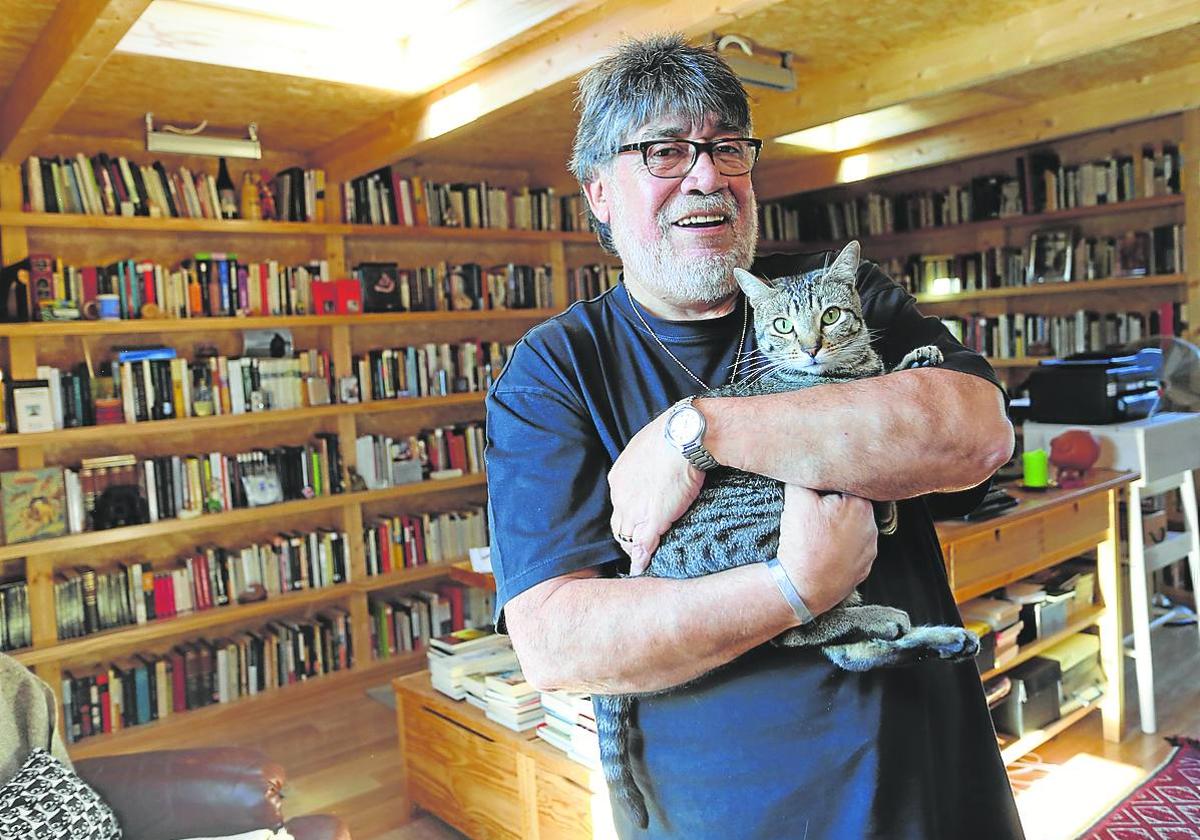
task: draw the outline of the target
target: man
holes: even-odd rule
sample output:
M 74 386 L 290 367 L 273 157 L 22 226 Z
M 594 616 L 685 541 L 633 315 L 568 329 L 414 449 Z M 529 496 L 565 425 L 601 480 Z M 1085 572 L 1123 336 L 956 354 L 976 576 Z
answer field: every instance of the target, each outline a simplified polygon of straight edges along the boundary
M 641 695 L 632 726 L 634 773 L 649 808 L 649 829 L 640 832 L 618 806 L 614 814 L 623 838 L 1013 838 L 1021 833 L 974 665 L 936 662 L 864 674 L 840 672 L 815 651 L 778 649 L 763 643 L 801 621 L 795 595 L 815 614 L 835 606 L 859 581 L 866 600 L 908 609 L 914 623 L 958 623 L 927 504 L 971 506 L 981 493 L 919 497 L 980 486 L 1011 452 L 1012 434 L 992 372 L 873 265 L 861 266 L 858 286 L 877 349 L 891 366 L 913 347 L 935 342 L 947 357 L 943 366 L 768 397 L 679 400 L 743 374 L 754 338 L 731 269 L 751 264 L 758 234 L 750 171 L 758 157 L 745 93 L 732 71 L 713 53 L 665 36 L 625 45 L 583 77 L 573 164 L 605 244 L 621 255 L 623 285 L 536 328 L 522 340 L 488 398 L 488 465 L 498 619 L 510 634 L 528 678 L 538 687 Z M 618 576 L 630 556 L 634 571 L 644 568 L 661 535 L 695 498 L 713 461 L 787 482 L 778 561 L 787 578 L 778 582 L 764 561 L 690 581 Z M 899 533 L 879 542 L 868 501 L 899 499 Z M 754 270 L 772 277 L 820 266 L 827 255 L 762 259 Z

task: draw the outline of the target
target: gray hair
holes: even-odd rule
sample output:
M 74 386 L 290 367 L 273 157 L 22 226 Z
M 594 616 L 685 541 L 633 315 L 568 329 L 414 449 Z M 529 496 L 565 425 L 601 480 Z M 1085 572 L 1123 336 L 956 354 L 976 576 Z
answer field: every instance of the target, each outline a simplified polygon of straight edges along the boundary
M 576 105 L 580 117 L 569 167 L 582 186 L 594 180 L 600 168 L 611 160 L 630 133 L 654 119 L 669 115 L 685 117 L 699 125 L 708 115 L 714 115 L 724 127 L 742 134 L 750 134 L 751 124 L 748 96 L 738 77 L 712 48 L 689 46 L 681 34 L 663 34 L 626 42 L 587 71 L 580 81 Z M 588 207 L 588 214 L 598 233 L 601 246 L 615 254 L 609 225 L 596 220 Z

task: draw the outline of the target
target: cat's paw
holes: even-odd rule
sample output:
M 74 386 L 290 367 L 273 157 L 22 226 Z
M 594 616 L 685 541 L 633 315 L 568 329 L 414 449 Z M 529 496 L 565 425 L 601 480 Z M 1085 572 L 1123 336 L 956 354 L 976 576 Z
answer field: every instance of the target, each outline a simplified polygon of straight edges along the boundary
M 940 349 L 933 345 L 928 345 L 911 350 L 893 370 L 902 370 L 923 367 L 931 367 L 941 365 L 944 359 Z
M 961 627 L 945 626 L 924 626 L 912 629 L 905 637 L 905 642 L 911 647 L 925 649 L 946 660 L 960 660 L 974 657 L 979 651 L 979 641 L 975 634 Z

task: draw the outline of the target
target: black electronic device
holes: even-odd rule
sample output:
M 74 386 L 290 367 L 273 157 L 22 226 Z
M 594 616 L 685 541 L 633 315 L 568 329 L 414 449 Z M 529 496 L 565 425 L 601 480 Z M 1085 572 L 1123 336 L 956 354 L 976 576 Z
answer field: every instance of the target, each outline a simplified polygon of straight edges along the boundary
M 1043 360 L 1031 374 L 1029 381 L 1029 418 L 1037 422 L 1052 423 L 1106 424 L 1136 420 L 1150 415 L 1158 402 L 1162 352 L 1155 350 L 1143 350 L 1131 355 L 1113 355 L 1098 353 L 1080 353 L 1061 359 Z

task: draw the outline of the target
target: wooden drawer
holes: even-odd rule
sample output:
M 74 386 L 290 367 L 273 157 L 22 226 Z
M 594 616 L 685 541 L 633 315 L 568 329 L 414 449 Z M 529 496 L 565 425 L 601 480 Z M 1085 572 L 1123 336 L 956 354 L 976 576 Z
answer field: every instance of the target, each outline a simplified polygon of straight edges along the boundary
M 416 804 L 442 817 L 473 838 L 509 838 L 520 840 L 519 827 L 521 823 L 517 777 L 516 755 L 512 750 L 469 728 L 423 705 L 405 703 L 406 772 L 409 795 Z
M 1102 496 L 1085 498 L 1070 505 L 1063 506 L 1053 511 L 1043 521 L 1043 531 L 1044 551 L 1049 554 L 1061 551 L 1069 552 L 1084 543 L 1094 544 L 1103 540 L 1107 531 L 1108 521 L 1108 505 L 1106 497 Z
M 1043 531 L 1041 519 L 1027 519 L 1003 525 L 955 542 L 951 547 L 947 560 L 951 585 L 956 592 L 1003 575 L 1010 570 L 1027 565 L 1037 560 L 1042 553 Z
M 590 840 L 593 836 L 593 794 L 585 788 L 538 765 L 535 771 L 539 840 Z M 595 804 L 607 811 L 607 799 Z M 596 795 L 603 797 L 603 793 Z

